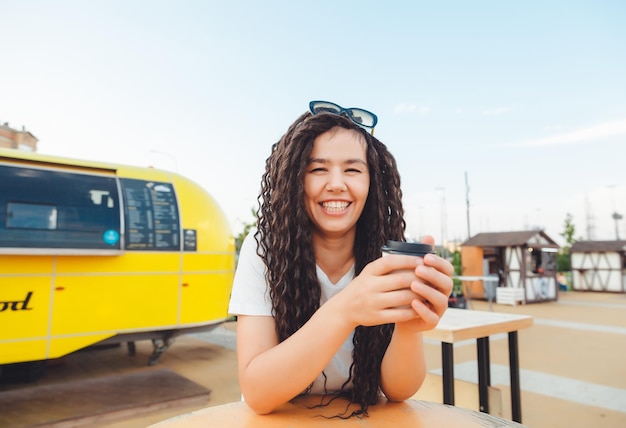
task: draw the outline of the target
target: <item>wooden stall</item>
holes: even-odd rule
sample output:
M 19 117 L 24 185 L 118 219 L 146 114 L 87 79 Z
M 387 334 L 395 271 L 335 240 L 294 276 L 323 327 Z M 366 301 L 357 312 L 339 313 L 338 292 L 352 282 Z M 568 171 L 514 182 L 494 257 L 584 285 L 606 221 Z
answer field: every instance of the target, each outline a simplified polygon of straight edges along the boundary
M 579 241 L 573 244 L 570 249 L 572 280 L 572 289 L 578 291 L 594 291 L 626 293 L 626 240 L 614 240 L 612 241 Z
M 556 257 L 559 247 L 546 233 L 540 230 L 499 232 L 480 233 L 475 235 L 461 245 L 462 276 L 494 277 L 495 291 L 487 286 L 492 281 L 464 281 L 463 285 L 470 298 L 487 299 L 490 293 L 495 292 L 496 303 L 510 304 L 540 302 L 558 300 L 558 287 L 556 279 Z

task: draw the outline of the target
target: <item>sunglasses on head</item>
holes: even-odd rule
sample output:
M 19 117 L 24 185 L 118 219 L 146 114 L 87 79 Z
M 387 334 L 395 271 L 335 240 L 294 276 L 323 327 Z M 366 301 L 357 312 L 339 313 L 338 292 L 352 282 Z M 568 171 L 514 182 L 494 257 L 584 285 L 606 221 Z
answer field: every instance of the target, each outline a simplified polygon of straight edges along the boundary
M 326 101 L 310 101 L 309 106 L 310 110 L 313 115 L 320 113 L 330 113 L 340 115 L 343 113 L 354 123 L 362 127 L 370 129 L 372 134 L 376 125 L 378 120 L 376 114 L 360 108 L 344 108 L 334 103 Z

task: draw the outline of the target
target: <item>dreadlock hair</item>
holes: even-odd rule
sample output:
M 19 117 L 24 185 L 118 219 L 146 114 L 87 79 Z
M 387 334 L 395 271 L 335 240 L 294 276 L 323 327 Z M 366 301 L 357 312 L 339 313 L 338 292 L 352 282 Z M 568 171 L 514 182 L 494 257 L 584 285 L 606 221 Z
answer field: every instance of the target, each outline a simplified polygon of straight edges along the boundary
M 312 243 L 312 223 L 303 203 L 304 177 L 314 142 L 317 136 L 336 127 L 351 129 L 360 133 L 367 145 L 367 160 L 370 178 L 369 193 L 362 213 L 357 223 L 354 247 L 355 275 L 359 274 L 366 264 L 381 256 L 381 247 L 390 239 L 404 241 L 405 224 L 399 175 L 395 160 L 384 144 L 344 116 L 328 113 L 312 115 L 308 112 L 300 116 L 274 145 L 267 159 L 259 196 L 258 225 L 255 237 L 258 244 L 258 253 L 264 260 L 278 339 L 282 342 L 303 326 L 320 306 L 321 289 L 316 272 L 316 263 Z M 336 395 L 344 397 L 361 406 L 347 417 L 366 413 L 369 405 L 377 403 L 380 389 L 380 371 L 382 359 L 391 339 L 393 324 L 368 327 L 360 326 L 356 328 L 353 340 L 354 349 L 349 378 Z

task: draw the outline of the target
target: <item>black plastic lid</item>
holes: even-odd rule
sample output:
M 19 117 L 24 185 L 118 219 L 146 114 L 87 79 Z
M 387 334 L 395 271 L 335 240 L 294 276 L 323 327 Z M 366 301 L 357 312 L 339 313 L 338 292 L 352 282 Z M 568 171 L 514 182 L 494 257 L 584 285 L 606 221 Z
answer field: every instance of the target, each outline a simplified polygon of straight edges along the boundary
M 410 243 L 406 242 L 394 241 L 388 240 L 386 245 L 382 247 L 382 251 L 389 253 L 396 254 L 402 254 L 411 255 L 422 256 L 429 253 L 435 253 L 432 245 L 420 243 Z

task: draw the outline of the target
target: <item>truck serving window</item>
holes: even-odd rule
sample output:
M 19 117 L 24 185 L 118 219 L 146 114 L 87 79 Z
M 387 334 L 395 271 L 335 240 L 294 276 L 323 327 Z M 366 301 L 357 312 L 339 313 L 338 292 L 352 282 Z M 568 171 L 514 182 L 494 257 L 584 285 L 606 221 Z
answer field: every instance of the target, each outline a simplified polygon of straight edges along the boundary
M 110 250 L 120 250 L 120 208 L 116 181 L 114 176 L 97 175 L 5 165 L 0 165 L 0 248 L 75 249 Z
M 34 229 L 57 230 L 57 210 L 54 206 L 8 202 L 7 205 L 7 211 L 6 228 Z

